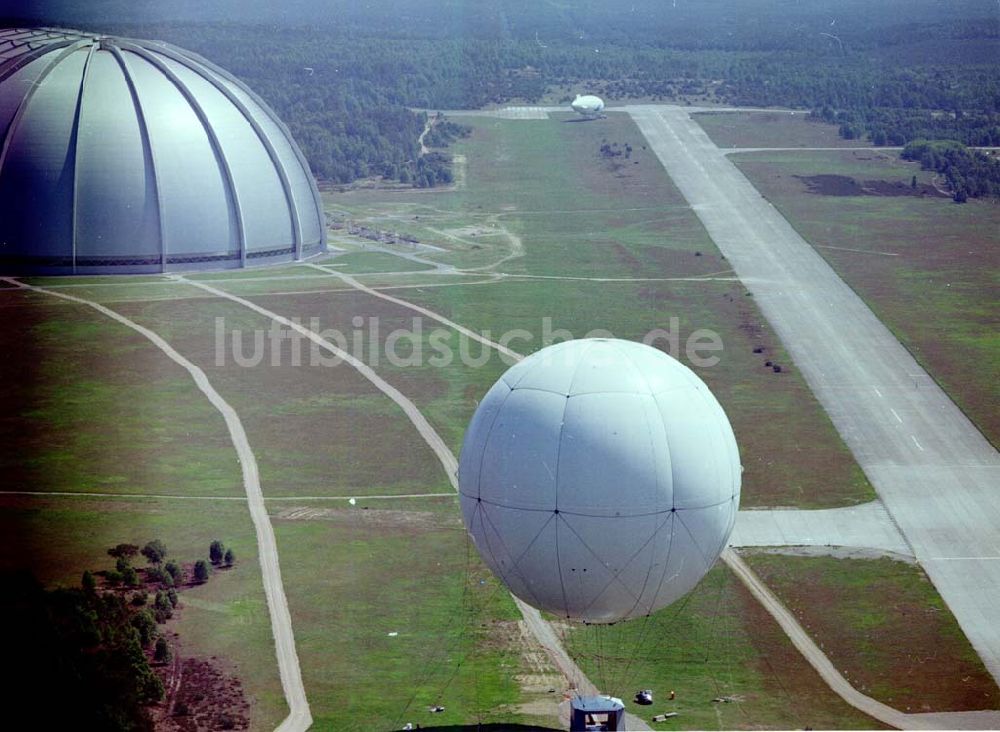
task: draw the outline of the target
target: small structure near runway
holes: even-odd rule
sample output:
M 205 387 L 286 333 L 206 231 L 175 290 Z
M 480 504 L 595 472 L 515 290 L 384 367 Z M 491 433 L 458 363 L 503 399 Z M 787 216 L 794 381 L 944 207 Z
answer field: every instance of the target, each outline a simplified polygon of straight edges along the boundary
M 570 732 L 609 731 L 622 731 L 626 730 L 625 721 L 625 710 L 623 702 L 618 698 L 607 696 L 579 696 L 570 700 Z

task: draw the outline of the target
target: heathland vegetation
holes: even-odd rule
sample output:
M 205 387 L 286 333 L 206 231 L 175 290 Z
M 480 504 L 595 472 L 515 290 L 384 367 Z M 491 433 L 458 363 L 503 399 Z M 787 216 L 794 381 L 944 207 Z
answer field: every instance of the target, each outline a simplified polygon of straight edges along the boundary
M 164 542 L 154 539 L 140 548 L 137 544 L 119 543 L 106 551 L 116 568 L 99 571 L 84 570 L 78 587 L 47 589 L 28 571 L 0 575 L 0 618 L 10 631 L 6 653 L 17 662 L 17 672 L 10 677 L 8 692 L 25 708 L 44 710 L 45 725 L 56 729 L 149 730 L 155 728 L 149 705 L 164 699 L 166 671 L 163 667 L 173 659 L 173 650 L 162 625 L 172 618 L 179 601 L 177 589 L 188 584 L 185 566 L 166 559 L 168 552 Z M 213 564 L 231 567 L 236 558 L 217 540 L 209 547 Z M 192 581 L 198 585 L 209 579 L 205 560 L 195 561 Z M 51 693 L 59 697 L 58 705 L 46 699 Z M 134 566 L 141 556 L 147 566 Z

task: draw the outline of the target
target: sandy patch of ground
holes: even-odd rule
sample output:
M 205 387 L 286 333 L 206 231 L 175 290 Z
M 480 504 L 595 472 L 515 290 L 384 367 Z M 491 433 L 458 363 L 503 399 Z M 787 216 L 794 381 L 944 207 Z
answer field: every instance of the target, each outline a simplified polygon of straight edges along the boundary
M 457 516 L 426 511 L 411 511 L 392 509 L 370 509 L 364 505 L 347 509 L 341 508 L 326 508 L 311 506 L 294 506 L 283 509 L 273 516 L 273 519 L 299 521 L 329 521 L 347 525 L 374 528 L 393 528 L 432 529 L 458 527 L 460 523 Z

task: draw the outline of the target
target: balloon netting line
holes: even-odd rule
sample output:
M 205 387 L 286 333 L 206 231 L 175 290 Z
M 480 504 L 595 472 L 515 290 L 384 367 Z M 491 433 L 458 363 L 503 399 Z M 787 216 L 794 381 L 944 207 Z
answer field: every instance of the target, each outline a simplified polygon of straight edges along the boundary
M 649 537 L 623 564 L 621 568 L 611 571 L 610 577 L 585 607 L 575 612 L 571 612 L 566 591 L 566 575 L 562 570 L 562 560 L 559 548 L 559 529 L 560 523 L 574 536 L 600 566 L 605 566 L 600 557 L 578 531 L 560 514 L 554 513 L 539 528 L 528 544 L 517 555 L 506 545 L 498 528 L 482 505 L 477 503 L 473 526 L 478 519 L 481 529 L 488 525 L 491 530 L 481 532 L 485 542 L 485 548 L 502 580 L 509 585 L 511 577 L 515 577 L 520 581 L 514 584 L 521 587 L 535 606 L 545 607 L 546 603 L 541 602 L 530 581 L 524 574 L 520 564 L 552 522 L 556 521 L 554 534 L 557 569 L 563 601 L 563 616 L 568 619 L 585 615 L 593 606 L 616 583 L 633 602 L 632 607 L 622 618 L 635 617 L 636 608 L 642 607 L 645 615 L 651 612 L 657 598 L 667 582 L 675 535 L 674 513 L 667 513 L 668 520 L 664 520 Z M 656 563 L 656 552 L 649 552 L 649 562 L 641 591 L 637 594 L 622 581 L 621 576 L 669 524 L 669 535 L 667 552 L 655 591 L 642 602 Z M 707 571 L 712 563 L 685 523 L 677 516 L 683 528 L 701 555 Z M 676 578 L 684 567 L 679 567 L 669 579 Z M 510 557 L 511 562 L 498 558 L 498 550 L 502 557 Z
M 737 498 L 735 493 L 729 497 L 713 503 L 695 506 L 673 506 L 667 508 L 634 513 L 608 512 L 595 513 L 576 510 L 568 510 L 564 508 L 532 507 L 510 504 L 461 492 L 459 496 L 501 508 L 531 512 L 548 512 L 582 517 L 615 519 L 620 518 L 638 518 L 687 511 L 706 510 L 735 502 Z

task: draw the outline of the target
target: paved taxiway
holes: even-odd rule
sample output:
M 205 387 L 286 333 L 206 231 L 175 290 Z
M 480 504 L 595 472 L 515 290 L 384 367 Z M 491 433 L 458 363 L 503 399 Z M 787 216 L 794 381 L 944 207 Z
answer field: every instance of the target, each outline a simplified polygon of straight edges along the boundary
M 682 108 L 650 105 L 627 108 L 652 148 L 740 278 L 751 282 L 755 299 L 878 492 L 891 517 L 994 677 L 1000 681 L 1000 458 L 993 447 L 855 293 L 757 190 Z

